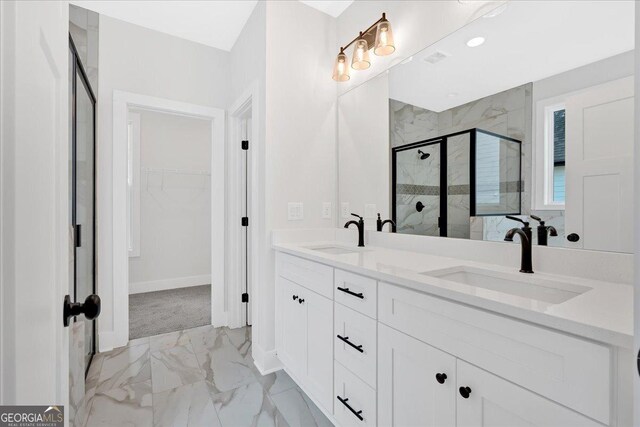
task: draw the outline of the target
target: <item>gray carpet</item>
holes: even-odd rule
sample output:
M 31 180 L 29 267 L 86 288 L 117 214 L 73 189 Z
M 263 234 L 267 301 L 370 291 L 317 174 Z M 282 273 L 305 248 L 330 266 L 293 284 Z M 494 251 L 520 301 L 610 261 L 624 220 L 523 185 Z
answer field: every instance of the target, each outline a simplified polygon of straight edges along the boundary
M 129 331 L 130 339 L 145 337 L 211 324 L 211 285 L 206 285 L 136 294 L 129 295 Z

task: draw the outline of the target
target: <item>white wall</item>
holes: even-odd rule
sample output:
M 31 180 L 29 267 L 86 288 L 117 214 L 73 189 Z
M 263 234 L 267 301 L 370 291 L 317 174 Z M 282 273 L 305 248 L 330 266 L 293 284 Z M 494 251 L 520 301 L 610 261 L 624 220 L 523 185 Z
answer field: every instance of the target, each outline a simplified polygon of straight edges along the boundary
M 349 211 L 364 216 L 366 228 L 375 229 L 377 216 L 365 217 L 365 204 L 376 204 L 375 213 L 380 213 L 383 220 L 391 217 L 390 208 L 390 181 L 389 106 L 389 84 L 387 74 L 383 74 L 373 79 L 338 98 L 338 171 L 339 187 L 338 226 L 354 217 L 342 216 L 341 203 L 349 203 Z
M 112 341 L 114 326 L 113 312 L 112 255 L 113 244 L 112 235 L 112 117 L 113 91 L 118 90 L 207 106 L 225 108 L 228 102 L 229 84 L 229 53 L 130 24 L 101 15 L 99 26 L 99 94 L 97 113 L 97 167 L 98 279 L 97 290 L 102 300 L 102 311 L 98 324 L 100 349 L 110 348 Z
M 636 251 L 633 256 L 634 258 L 634 284 L 635 288 L 634 297 L 634 355 L 639 351 L 640 347 L 640 273 L 640 251 Z M 632 368 L 634 381 L 634 426 L 640 425 L 640 392 L 640 370 L 635 362 Z M 634 154 L 634 217 L 637 219 L 640 214 L 640 155 Z M 640 143 L 640 85 L 636 84 L 634 88 L 635 92 L 634 100 L 635 116 L 635 130 L 634 134 L 635 138 L 635 147 L 637 148 Z M 640 45 L 640 7 L 635 7 L 635 42 L 636 50 Z M 635 248 L 640 248 L 640 227 L 635 226 L 634 235 Z M 634 70 L 636 76 L 640 76 L 640 55 L 635 55 Z
M 135 293 L 211 283 L 211 199 L 210 176 L 204 174 L 211 172 L 211 123 L 207 120 L 147 111 L 141 111 L 140 118 L 140 256 L 129 258 L 129 293 Z M 164 172 L 152 172 L 162 170 L 178 170 L 180 173 Z

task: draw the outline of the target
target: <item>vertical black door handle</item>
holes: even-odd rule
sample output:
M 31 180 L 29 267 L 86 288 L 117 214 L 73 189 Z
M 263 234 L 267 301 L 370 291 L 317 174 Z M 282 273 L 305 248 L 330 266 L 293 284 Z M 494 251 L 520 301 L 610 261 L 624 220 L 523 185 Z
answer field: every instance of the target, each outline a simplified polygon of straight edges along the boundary
M 81 224 L 76 224 L 74 227 L 74 239 L 75 247 L 81 247 L 82 243 L 81 236 Z

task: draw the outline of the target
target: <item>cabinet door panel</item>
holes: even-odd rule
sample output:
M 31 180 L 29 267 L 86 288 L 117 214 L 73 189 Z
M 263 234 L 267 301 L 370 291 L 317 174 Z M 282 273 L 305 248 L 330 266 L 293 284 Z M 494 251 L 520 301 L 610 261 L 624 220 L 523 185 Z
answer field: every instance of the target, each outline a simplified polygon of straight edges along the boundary
M 279 310 L 279 339 L 278 356 L 282 363 L 297 376 L 304 375 L 307 355 L 306 307 L 298 302 L 305 290 L 301 287 L 283 278 L 278 278 L 279 288 L 278 304 Z
M 465 362 L 457 359 L 457 372 L 458 382 L 457 387 L 469 387 L 470 391 L 468 398 L 464 398 L 458 390 L 457 395 L 457 418 L 459 427 L 473 426 L 492 427 L 525 427 L 541 426 L 574 427 L 601 426 L 600 424 L 563 406 L 555 403 Z
M 378 337 L 378 419 L 381 426 L 407 427 L 411 426 L 440 427 L 455 426 L 456 364 L 454 357 L 382 324 L 379 324 Z M 445 374 L 446 378 L 442 384 L 437 381 L 436 374 Z
M 331 411 L 333 402 L 332 394 L 333 386 L 333 302 L 323 296 L 307 291 L 304 295 L 304 301 L 303 305 L 306 309 L 307 326 L 306 324 L 307 348 L 306 382 L 310 392 L 325 409 Z

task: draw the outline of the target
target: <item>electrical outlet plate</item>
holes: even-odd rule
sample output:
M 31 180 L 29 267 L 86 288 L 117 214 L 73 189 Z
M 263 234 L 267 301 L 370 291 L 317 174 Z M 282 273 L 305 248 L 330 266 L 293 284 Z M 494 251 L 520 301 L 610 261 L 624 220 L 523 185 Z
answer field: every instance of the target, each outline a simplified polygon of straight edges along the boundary
M 351 216 L 350 213 L 349 203 L 347 202 L 343 202 L 341 205 L 341 214 L 343 218 L 348 218 Z
M 322 218 L 325 219 L 331 219 L 331 202 L 324 202 L 322 205 Z
M 290 221 L 294 221 L 301 220 L 304 218 L 303 207 L 303 203 L 301 202 L 289 202 L 288 205 L 288 220 Z

